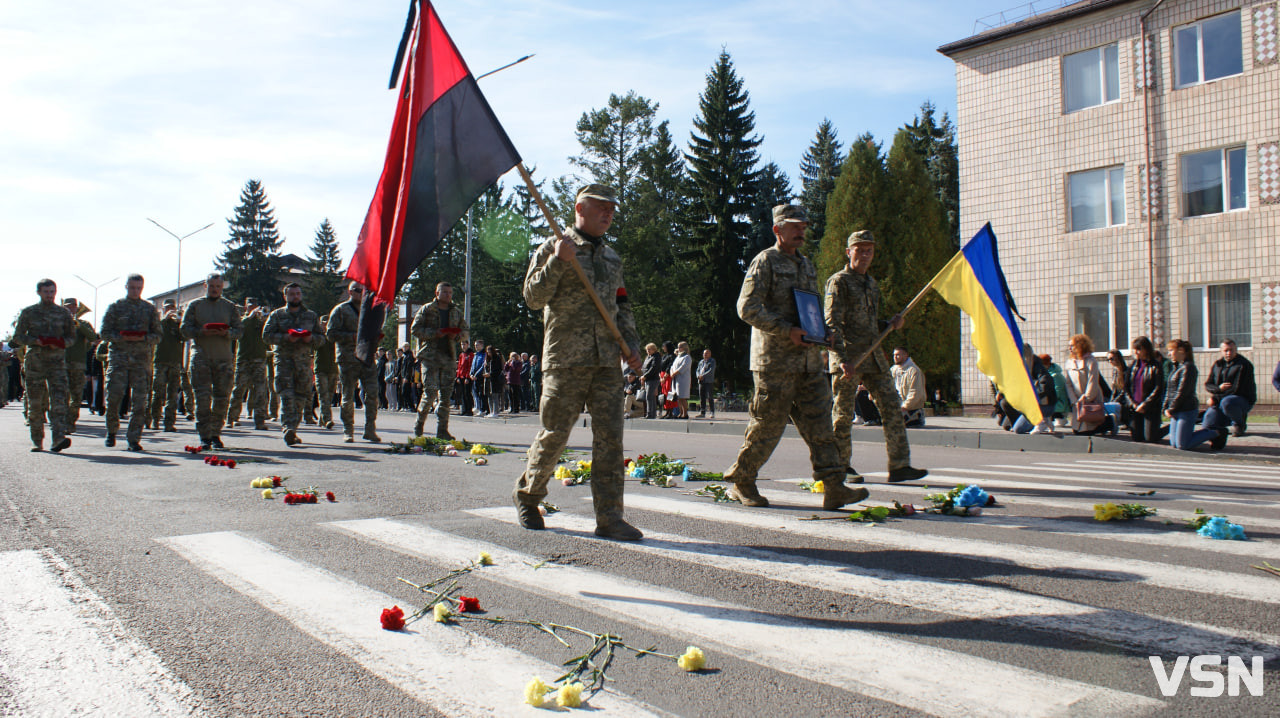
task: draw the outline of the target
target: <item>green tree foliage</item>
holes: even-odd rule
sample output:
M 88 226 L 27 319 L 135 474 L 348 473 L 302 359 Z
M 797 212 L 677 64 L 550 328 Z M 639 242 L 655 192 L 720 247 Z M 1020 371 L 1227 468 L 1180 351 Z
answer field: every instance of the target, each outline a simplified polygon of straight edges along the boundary
M 930 102 L 925 101 L 914 121 L 905 127 L 913 147 L 924 160 L 931 180 L 946 217 L 953 250 L 958 250 L 960 245 L 959 219 L 958 154 L 954 125 L 945 112 L 940 123 L 935 120 L 936 107 Z
M 750 245 L 745 253 L 748 264 L 755 255 L 777 242 L 772 229 L 772 208 L 778 204 L 790 204 L 793 198 L 790 180 L 776 163 L 770 162 L 760 170 L 756 190 L 751 209 L 751 226 Z M 807 246 L 802 253 L 809 254 Z
M 846 240 L 853 231 L 869 229 L 879 241 L 887 228 L 887 217 L 892 210 L 888 193 L 888 178 L 880 145 L 868 134 L 862 134 L 851 146 L 826 207 L 826 226 L 820 246 L 816 263 L 820 283 L 824 285 L 827 278 L 847 263 Z M 871 270 L 877 278 L 883 276 L 882 268 L 887 261 L 883 252 L 878 251 Z
M 749 98 L 727 52 L 722 50 L 712 70 L 708 72 L 686 158 L 693 192 L 689 218 L 692 234 L 691 262 L 702 282 L 696 315 L 699 335 L 719 359 L 720 370 L 730 378 L 746 378 L 749 352 L 749 327 L 737 316 L 736 305 L 752 244 L 750 216 L 757 198 L 759 137 L 754 135 L 755 115 L 749 108 Z
M 658 105 L 630 90 L 624 97 L 611 93 L 607 106 L 584 113 L 576 124 L 576 137 L 583 150 L 582 154 L 569 158 L 570 164 L 584 171 L 591 181 L 613 187 L 623 208 L 630 206 L 638 191 L 641 156 L 653 142 L 654 122 Z
M 251 179 L 246 183 L 233 217 L 227 219 L 230 236 L 225 242 L 226 248 L 216 262 L 216 269 L 223 274 L 227 284 L 226 296 L 233 301 L 242 302 L 245 297 L 255 297 L 276 302 L 280 296 L 280 248 L 284 242 L 279 235 L 275 218 L 264 188 L 259 181 Z
M 817 246 L 825 234 L 827 200 L 835 186 L 844 157 L 836 131 L 830 120 L 824 118 L 817 130 L 815 139 L 805 153 L 800 166 L 802 187 L 801 202 L 806 209 L 809 219 L 809 226 L 805 236 L 811 246 Z
M 306 301 L 308 307 L 321 314 L 328 314 L 331 309 L 343 300 L 343 287 L 345 282 L 341 269 L 341 255 L 335 233 L 331 224 L 326 217 L 317 229 L 308 259 Z

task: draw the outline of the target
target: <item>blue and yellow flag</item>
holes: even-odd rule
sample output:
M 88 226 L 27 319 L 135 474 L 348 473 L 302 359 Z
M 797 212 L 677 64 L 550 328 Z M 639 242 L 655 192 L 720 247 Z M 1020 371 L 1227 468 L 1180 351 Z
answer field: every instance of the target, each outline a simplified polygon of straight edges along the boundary
M 1022 355 L 1023 341 L 1015 319 L 1017 311 L 999 263 L 996 239 L 989 222 L 957 253 L 930 284 L 947 302 L 960 308 L 972 319 L 971 341 L 978 353 L 977 369 L 994 381 L 1009 403 L 1035 425 L 1043 420 L 1033 385 Z

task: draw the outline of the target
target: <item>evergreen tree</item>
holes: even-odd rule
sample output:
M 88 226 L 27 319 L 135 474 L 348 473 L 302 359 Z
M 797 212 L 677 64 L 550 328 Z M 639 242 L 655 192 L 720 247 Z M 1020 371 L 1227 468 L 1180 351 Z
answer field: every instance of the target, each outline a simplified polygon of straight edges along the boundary
M 320 314 L 326 314 L 342 300 L 345 281 L 341 269 L 341 255 L 334 230 L 326 217 L 317 229 L 314 242 L 310 248 L 311 255 L 308 259 L 306 302 L 307 306 Z
M 280 296 L 280 248 L 284 242 L 279 235 L 274 216 L 262 184 L 257 180 L 250 179 L 245 185 L 233 217 L 228 219 L 230 235 L 225 243 L 226 248 L 216 263 L 217 270 L 223 274 L 227 285 L 225 293 L 228 298 L 238 303 L 251 296 L 266 301 L 277 302 Z
M 771 162 L 761 168 L 751 211 L 751 221 L 752 227 L 750 241 L 746 254 L 748 264 L 755 255 L 777 242 L 772 230 L 772 208 L 777 205 L 791 203 L 793 198 L 790 180 L 776 163 Z M 809 255 L 807 246 L 802 253 Z
M 826 218 L 826 207 L 829 196 L 834 189 L 844 158 L 835 128 L 829 119 L 824 119 L 819 126 L 814 140 L 803 156 L 800 168 L 802 187 L 801 202 L 807 210 L 810 223 L 805 237 L 814 247 L 825 235 Z
M 607 106 L 583 114 L 576 125 L 576 136 L 583 149 L 583 154 L 569 158 L 570 164 L 585 171 L 590 180 L 614 188 L 622 207 L 629 206 L 636 193 L 642 153 L 653 143 L 653 125 L 658 105 L 630 90 L 624 97 L 611 93 Z
M 752 134 L 755 128 L 754 113 L 749 110 L 749 98 L 727 52 L 722 50 L 713 69 L 708 73 L 686 158 L 688 163 L 693 202 L 690 212 L 693 249 L 692 264 L 701 283 L 696 310 L 700 334 L 719 359 L 719 367 L 729 378 L 746 378 L 749 353 L 749 327 L 737 316 L 736 305 L 752 243 L 750 217 L 757 194 L 757 149 L 762 140 Z
M 958 250 L 960 245 L 959 224 L 958 154 L 955 133 L 955 126 L 945 112 L 940 123 L 935 121 L 936 107 L 928 100 L 921 105 L 920 112 L 913 122 L 905 127 L 913 147 L 924 160 L 936 194 L 944 211 L 953 250 Z
M 819 250 L 816 265 L 820 285 L 824 286 L 827 278 L 847 264 L 846 243 L 848 236 L 854 231 L 865 229 L 870 230 L 879 242 L 886 232 L 889 214 L 895 211 L 888 193 L 888 178 L 880 146 L 870 134 L 863 134 L 852 144 L 826 206 L 826 226 Z M 887 261 L 884 252 L 878 247 L 871 271 L 876 278 L 882 277 L 881 269 Z

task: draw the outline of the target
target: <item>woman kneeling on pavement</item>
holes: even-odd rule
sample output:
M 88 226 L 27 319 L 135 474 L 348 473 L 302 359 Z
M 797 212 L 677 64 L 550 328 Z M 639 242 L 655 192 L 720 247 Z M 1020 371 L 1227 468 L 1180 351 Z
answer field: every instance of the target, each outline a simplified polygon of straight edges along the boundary
M 1227 428 L 1216 429 L 1210 428 L 1195 429 L 1199 406 L 1197 395 L 1198 371 L 1192 356 L 1192 347 L 1187 340 L 1173 340 L 1168 343 L 1167 348 L 1176 367 L 1168 380 L 1163 409 L 1163 414 L 1171 419 L 1169 435 L 1171 445 L 1176 449 L 1191 450 L 1208 440 L 1213 450 L 1220 450 L 1225 447 L 1228 434 Z

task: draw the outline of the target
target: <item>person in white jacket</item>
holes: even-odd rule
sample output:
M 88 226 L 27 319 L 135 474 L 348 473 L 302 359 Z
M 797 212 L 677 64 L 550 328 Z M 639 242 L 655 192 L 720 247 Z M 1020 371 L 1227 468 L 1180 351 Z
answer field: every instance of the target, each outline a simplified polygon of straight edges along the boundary
M 924 409 L 927 395 L 925 378 L 919 368 L 910 358 L 906 347 L 895 347 L 893 354 L 894 364 L 890 369 L 897 393 L 901 399 L 901 409 L 906 427 L 923 427 L 925 423 Z
M 688 418 L 688 402 L 691 388 L 692 372 L 692 362 L 689 345 L 683 341 L 678 344 L 676 351 L 676 357 L 672 365 L 672 390 L 676 393 L 680 418 Z

